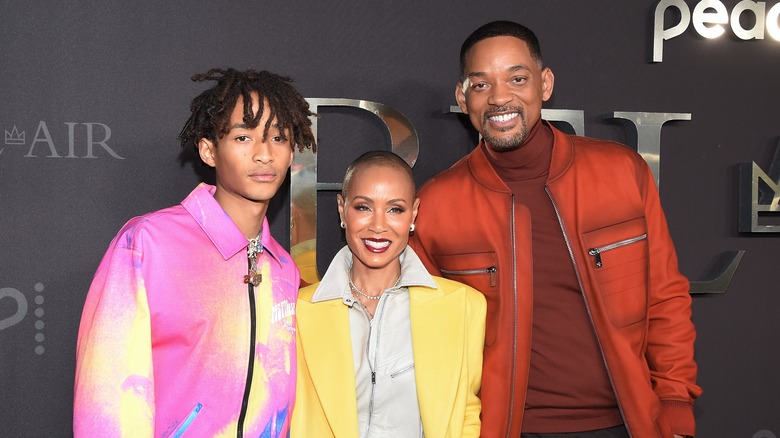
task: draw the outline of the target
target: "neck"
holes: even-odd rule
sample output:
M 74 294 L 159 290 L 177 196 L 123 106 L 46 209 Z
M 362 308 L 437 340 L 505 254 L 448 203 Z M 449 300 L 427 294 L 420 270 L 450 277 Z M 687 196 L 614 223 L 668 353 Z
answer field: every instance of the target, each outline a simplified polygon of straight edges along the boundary
M 549 173 L 549 167 L 552 154 L 552 147 L 554 139 L 551 129 L 541 119 L 529 132 L 528 136 L 522 145 L 515 150 L 504 152 L 493 151 L 489 146 L 485 145 L 486 156 L 495 170 L 504 181 L 516 181 L 529 180 L 545 176 Z
M 354 285 L 362 291 L 368 294 L 374 295 L 378 295 L 394 285 L 400 277 L 401 272 L 400 265 L 400 261 L 396 259 L 396 262 L 384 268 L 380 269 L 369 268 L 358 263 L 353 264 L 350 270 L 350 277 Z
M 215 199 L 237 226 L 242 233 L 249 239 L 256 238 L 262 228 L 263 222 L 268 206 L 268 202 L 256 202 L 235 196 L 217 187 L 214 196 Z

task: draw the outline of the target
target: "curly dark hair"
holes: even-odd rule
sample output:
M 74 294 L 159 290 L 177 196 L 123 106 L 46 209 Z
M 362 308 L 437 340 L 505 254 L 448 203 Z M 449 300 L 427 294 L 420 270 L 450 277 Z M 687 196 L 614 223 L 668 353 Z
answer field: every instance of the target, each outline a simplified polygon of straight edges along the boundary
M 291 84 L 292 78 L 271 73 L 267 71 L 220 69 L 215 68 L 192 77 L 193 82 L 217 81 L 216 85 L 194 98 L 190 106 L 191 114 L 178 137 L 183 148 L 190 142 L 197 150 L 197 143 L 203 137 L 215 143 L 229 132 L 230 117 L 236 105 L 239 96 L 243 97 L 243 121 L 250 129 L 258 126 L 263 113 L 266 99 L 270 110 L 270 116 L 265 124 L 263 136 L 265 140 L 274 118 L 280 129 L 290 131 L 293 150 L 297 146 L 300 152 L 309 147 L 316 153 L 316 140 L 311 128 L 311 121 L 309 117 L 317 115 L 310 111 L 308 103 Z M 259 110 L 254 114 L 252 110 L 254 92 L 259 96 Z

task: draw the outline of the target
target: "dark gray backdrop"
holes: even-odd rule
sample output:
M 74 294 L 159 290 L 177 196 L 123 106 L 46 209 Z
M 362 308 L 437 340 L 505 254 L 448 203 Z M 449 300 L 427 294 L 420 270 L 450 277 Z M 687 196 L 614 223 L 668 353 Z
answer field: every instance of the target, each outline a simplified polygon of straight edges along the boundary
M 320 2 L 260 1 L 213 2 L 33 1 L 0 3 L 0 130 L 5 134 L 0 147 L 0 436 L 70 436 L 75 342 L 81 309 L 92 275 L 111 238 L 129 217 L 180 202 L 206 173 L 181 151 L 175 138 L 188 115 L 189 101 L 204 88 L 188 78 L 213 66 L 267 69 L 293 76 L 304 96 L 363 99 L 390 105 L 408 116 L 420 137 L 420 156 L 414 171 L 420 184 L 470 151 L 476 138 L 464 118 L 441 111 L 453 104 L 460 42 L 476 27 L 495 18 L 522 22 L 538 32 L 546 62 L 556 74 L 554 96 L 545 108 L 584 110 L 586 135 L 632 143 L 632 134 L 607 117 L 615 111 L 690 112 L 693 120 L 667 123 L 662 132 L 661 195 L 684 273 L 694 280 L 703 278 L 725 250 L 747 250 L 726 294 L 694 296 L 694 318 L 698 331 L 696 354 L 704 393 L 696 407 L 699 437 L 773 437 L 780 434 L 780 342 L 778 267 L 779 234 L 747 234 L 738 232 L 738 163 L 756 161 L 767 173 L 780 135 L 777 105 L 780 94 L 780 41 L 739 41 L 729 31 L 720 40 L 702 40 L 692 29 L 665 44 L 663 64 L 649 64 L 654 0 L 623 2 L 600 0 L 518 1 L 378 2 L 325 0 Z M 388 147 L 386 130 L 369 114 L 331 108 L 320 118 L 320 182 L 339 182 L 347 163 L 365 150 Z M 333 192 L 319 193 L 319 271 L 343 243 L 337 222 Z M 273 233 L 282 243 L 288 240 L 289 189 L 283 191 L 271 214 Z M 737 1 L 723 1 L 730 12 Z

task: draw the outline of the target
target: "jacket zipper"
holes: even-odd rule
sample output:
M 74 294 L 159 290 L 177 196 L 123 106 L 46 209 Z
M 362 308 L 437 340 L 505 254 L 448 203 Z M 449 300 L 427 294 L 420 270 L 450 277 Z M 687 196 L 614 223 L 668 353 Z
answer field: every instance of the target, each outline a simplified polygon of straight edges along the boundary
M 414 368 L 414 364 L 411 364 L 400 369 L 391 374 L 390 373 L 390 378 L 394 379 L 396 377 L 401 374 L 405 373 L 405 372 L 410 370 Z
M 513 193 L 510 196 L 510 207 L 511 227 L 510 232 L 512 245 L 513 271 L 513 289 L 514 299 L 513 303 L 514 315 L 513 321 L 514 325 L 513 334 L 513 357 L 512 361 L 513 367 L 512 375 L 510 385 L 510 395 L 509 418 L 507 433 L 507 438 L 509 438 L 512 426 L 515 401 L 515 389 L 517 373 L 517 340 L 519 311 L 518 306 L 517 269 L 517 258 L 516 227 L 515 206 L 514 201 L 515 197 Z
M 490 274 L 490 287 L 496 287 L 496 274 L 497 270 L 496 266 L 491 266 L 483 269 L 457 270 L 439 269 L 443 274 L 450 275 L 458 275 L 462 276 L 467 275 L 473 275 Z
M 181 422 L 179 426 L 169 437 L 172 438 L 180 438 L 185 431 L 189 428 L 191 424 L 202 409 L 202 403 L 197 403 L 188 416 Z
M 556 203 L 549 189 L 546 185 L 545 190 L 550 199 L 561 229 L 572 263 L 585 306 L 587 314 L 593 328 L 595 338 L 599 347 L 600 352 L 610 383 L 613 393 L 615 396 L 620 414 L 629 437 L 632 436 L 629 426 L 626 421 L 621 402 L 614 383 L 610 369 L 605 357 L 602 343 L 595 325 L 587 298 L 582 283 L 579 271 L 563 221 L 561 217 Z
M 373 321 L 369 318 L 366 310 L 366 317 L 369 323 L 369 328 L 368 347 L 366 352 L 369 368 L 371 372 L 371 393 L 369 403 L 369 409 L 367 423 L 366 436 L 369 436 L 373 411 L 376 380 L 376 373 L 375 371 L 369 355 L 370 345 L 372 330 L 371 326 Z M 381 324 L 381 319 L 384 313 L 380 311 L 384 301 L 384 293 L 378 304 L 375 315 L 376 316 L 375 320 L 377 324 L 377 341 L 374 353 L 374 364 L 376 363 L 379 346 L 381 332 L 380 328 Z
M 246 418 L 249 399 L 251 389 L 255 355 L 256 327 L 256 303 L 253 284 L 249 281 L 248 286 L 248 292 L 250 311 L 250 342 L 248 367 L 244 392 L 240 413 L 237 424 L 237 438 L 243 438 L 243 429 Z M 250 270 L 251 268 L 251 260 L 250 262 Z
M 627 239 L 610 244 L 600 247 L 592 248 L 588 250 L 588 254 L 595 258 L 596 266 L 597 268 L 601 268 L 603 266 L 601 256 L 600 254 L 603 252 L 614 249 L 634 243 L 648 238 L 646 233 L 639 236 Z
M 367 357 L 371 374 L 371 395 L 369 404 L 368 423 L 366 432 L 366 436 L 369 436 L 373 412 L 373 408 L 376 380 L 376 373 L 370 360 L 369 354 L 367 348 Z M 383 316 L 383 311 L 380 311 L 380 306 L 383 306 L 383 302 L 387 300 L 383 296 L 378 303 L 375 315 L 377 317 L 373 320 L 377 322 L 377 341 L 374 354 L 374 363 L 376 363 L 379 346 L 381 331 L 381 320 Z M 414 363 L 401 369 L 390 375 L 391 378 L 394 378 L 400 374 L 414 368 Z M 421 423 L 420 437 L 424 437 L 422 421 Z M 368 342 L 370 347 L 370 341 L 371 331 L 370 329 Z M 369 326 L 372 322 L 369 318 Z

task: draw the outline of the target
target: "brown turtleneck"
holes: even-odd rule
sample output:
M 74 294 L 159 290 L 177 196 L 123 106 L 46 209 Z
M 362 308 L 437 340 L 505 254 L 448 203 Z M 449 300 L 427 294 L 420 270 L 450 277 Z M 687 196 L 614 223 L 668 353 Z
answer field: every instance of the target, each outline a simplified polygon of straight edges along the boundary
M 531 130 L 525 143 L 516 150 L 508 152 L 495 152 L 482 144 L 493 167 L 514 195 L 517 208 L 528 208 L 532 219 L 533 277 L 533 328 L 529 379 L 522 431 L 537 433 L 579 432 L 610 427 L 623 424 L 616 401 L 584 302 L 568 250 L 552 202 L 545 189 L 552 154 L 553 134 L 546 122 L 539 121 Z

